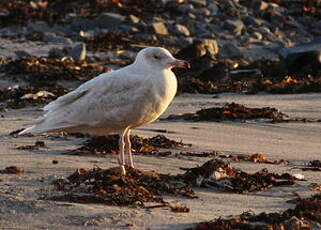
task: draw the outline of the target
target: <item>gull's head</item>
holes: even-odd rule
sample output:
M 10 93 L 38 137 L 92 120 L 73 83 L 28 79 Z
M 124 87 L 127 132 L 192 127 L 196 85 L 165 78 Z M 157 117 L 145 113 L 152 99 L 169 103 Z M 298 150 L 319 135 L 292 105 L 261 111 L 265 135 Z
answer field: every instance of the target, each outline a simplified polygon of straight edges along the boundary
M 181 60 L 174 58 L 170 52 L 166 49 L 159 47 L 147 47 L 149 48 L 145 48 L 138 52 L 134 63 L 137 64 L 143 65 L 147 67 L 147 66 L 153 69 L 158 69 L 162 70 L 174 68 L 174 67 L 189 68 L 189 64 L 187 61 Z

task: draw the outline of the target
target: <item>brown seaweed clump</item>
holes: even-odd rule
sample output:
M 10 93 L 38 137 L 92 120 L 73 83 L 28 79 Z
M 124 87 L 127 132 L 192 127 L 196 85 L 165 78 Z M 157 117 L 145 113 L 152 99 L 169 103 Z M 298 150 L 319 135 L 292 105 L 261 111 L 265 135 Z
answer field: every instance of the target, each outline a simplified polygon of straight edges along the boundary
M 195 226 L 196 227 L 185 229 L 188 230 L 211 230 L 215 229 L 224 230 L 261 230 L 265 229 L 274 230 L 286 230 L 301 229 L 307 230 L 320 229 L 321 223 L 321 194 L 319 193 L 309 198 L 301 199 L 303 198 L 298 199 L 294 208 L 288 209 L 282 212 L 268 213 L 264 212 L 256 215 L 248 212 L 246 212 L 236 217 L 226 218 L 219 218 L 212 221 L 200 223 Z
M 18 79 L 22 79 L 27 81 L 31 84 L 36 85 L 49 85 L 59 80 L 65 80 L 70 81 L 74 80 L 83 81 L 88 80 L 108 70 L 96 65 L 91 65 L 84 62 L 78 62 L 70 58 L 50 58 L 42 57 L 26 56 L 28 57 L 23 57 L 10 61 L 2 67 L 7 74 L 8 75 Z
M 287 173 L 282 174 L 270 173 L 267 169 L 263 169 L 255 173 L 248 173 L 238 169 L 236 169 L 226 162 L 218 159 L 212 159 L 203 164 L 202 166 L 194 168 L 180 168 L 187 172 L 182 176 L 183 180 L 192 185 L 197 186 L 221 189 L 225 191 L 239 193 L 245 193 L 257 191 L 264 191 L 269 189 L 275 186 L 294 185 L 296 178 L 291 175 Z
M 185 143 L 172 140 L 169 139 L 163 135 L 159 135 L 149 138 L 140 137 L 136 135 L 131 136 L 132 150 L 134 153 L 147 155 L 167 155 L 172 153 L 165 154 L 167 153 L 166 151 L 164 154 L 160 153 L 158 148 L 167 148 L 165 149 L 174 148 L 185 147 L 190 145 Z M 85 142 L 83 146 L 69 153 L 75 155 L 90 154 L 118 154 L 119 149 L 118 148 L 118 139 L 119 139 L 118 135 L 108 135 L 110 136 L 92 137 Z
M 0 100 L 1 102 L 0 109 L 18 109 L 23 108 L 30 105 L 41 105 L 46 104 L 54 100 L 58 97 L 63 95 L 69 92 L 69 90 L 63 87 L 59 86 L 54 86 L 50 87 L 44 87 L 40 88 L 36 87 L 11 87 L 3 89 L 0 89 Z
M 268 107 L 260 108 L 253 108 L 238 104 L 233 102 L 234 103 L 228 103 L 222 107 L 215 107 L 204 109 L 199 110 L 194 113 L 188 113 L 180 115 L 170 115 L 163 120 L 172 120 L 181 119 L 195 121 L 210 121 L 233 120 L 237 120 L 260 119 L 268 119 L 274 122 L 288 120 L 288 116 L 285 114 L 279 111 L 275 108 Z
M 191 187 L 197 187 L 218 188 L 228 192 L 243 193 L 258 191 L 264 191 L 274 186 L 294 185 L 296 179 L 289 174 L 280 174 L 271 173 L 264 169 L 252 174 L 234 168 L 229 164 L 219 159 L 213 159 L 206 162 L 201 166 L 194 168 L 180 168 L 186 171 L 184 174 L 173 175 L 154 172 L 143 172 L 139 170 L 131 168 L 126 169 L 128 173 L 122 176 L 120 167 L 105 169 L 97 167 L 89 170 L 85 169 L 78 169 L 66 179 L 58 179 L 53 182 L 59 194 L 46 198 L 52 200 L 85 203 L 101 203 L 109 205 L 116 205 L 120 206 L 137 205 L 142 207 L 146 207 L 145 203 L 154 202 L 161 203 L 161 206 L 155 207 L 171 207 L 172 211 L 186 210 L 187 209 L 174 208 L 167 202 L 163 199 L 162 195 L 167 195 L 182 196 L 190 198 L 195 198 L 197 197 Z
M 54 184 L 58 191 L 66 192 L 67 194 L 59 196 L 50 197 L 49 199 L 53 200 L 74 202 L 83 203 L 99 203 L 122 206 L 134 205 L 138 206 L 145 207 L 145 203 L 151 202 L 155 202 L 163 204 L 167 204 L 161 195 L 168 194 L 177 195 L 195 199 L 196 197 L 192 189 L 188 186 L 184 184 L 179 185 L 174 183 L 171 180 L 171 176 L 154 172 L 143 172 L 128 167 L 126 176 L 121 175 L 120 169 L 118 167 L 104 170 L 100 168 L 95 168 L 91 170 L 79 169 L 65 180 L 61 179 L 54 181 Z

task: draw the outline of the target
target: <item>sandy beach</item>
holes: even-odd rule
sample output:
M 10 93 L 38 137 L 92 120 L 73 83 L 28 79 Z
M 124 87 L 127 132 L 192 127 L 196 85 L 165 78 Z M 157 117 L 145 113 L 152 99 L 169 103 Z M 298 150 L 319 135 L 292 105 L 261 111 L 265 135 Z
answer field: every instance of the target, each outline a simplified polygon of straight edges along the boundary
M 0 229 L 184 229 L 202 221 L 208 221 L 218 217 L 223 217 L 240 214 L 246 211 L 251 211 L 256 213 L 281 211 L 294 206 L 285 202 L 298 194 L 303 197 L 311 195 L 311 183 L 321 184 L 321 180 L 318 172 L 302 171 L 292 167 L 306 165 L 309 161 L 320 159 L 321 141 L 320 143 L 321 127 L 320 122 L 304 123 L 300 122 L 278 123 L 274 124 L 260 121 L 189 122 L 183 121 L 158 121 L 140 129 L 135 130 L 134 134 L 149 137 L 159 134 L 158 130 L 167 131 L 165 135 L 169 138 L 187 143 L 192 143 L 192 147 L 183 149 L 193 151 L 218 151 L 226 153 L 250 154 L 261 153 L 272 159 L 281 159 L 290 160 L 289 164 L 272 165 L 268 164 L 257 164 L 246 162 L 240 163 L 230 162 L 233 166 L 249 172 L 254 172 L 266 167 L 270 171 L 280 173 L 287 172 L 292 174 L 297 173 L 303 174 L 307 181 L 300 181 L 296 185 L 273 188 L 265 192 L 258 192 L 247 194 L 235 194 L 207 188 L 194 188 L 199 199 L 189 199 L 177 197 L 166 196 L 167 201 L 177 202 L 190 208 L 190 213 L 175 213 L 165 208 L 146 209 L 142 208 L 119 207 L 96 204 L 82 204 L 41 200 L 40 198 L 54 193 L 54 186 L 50 183 L 57 178 L 67 177 L 78 168 L 91 168 L 95 165 L 105 168 L 117 166 L 117 156 L 112 155 L 102 156 L 78 156 L 64 155 L 65 151 L 74 149 L 82 143 L 83 139 L 68 136 L 64 139 L 44 136 L 32 137 L 15 137 L 7 135 L 12 131 L 22 128 L 24 123 L 36 117 L 41 113 L 36 106 L 23 109 L 6 111 L 0 121 L 0 152 L 1 158 L 0 169 L 13 165 L 23 168 L 26 172 L 22 174 L 0 174 Z M 283 95 L 270 95 L 262 94 L 256 95 L 222 94 L 218 98 L 208 95 L 194 95 L 184 94 L 175 98 L 173 103 L 162 117 L 172 114 L 195 111 L 201 108 L 206 108 L 214 106 L 221 106 L 228 102 L 234 102 L 253 107 L 260 107 L 271 106 L 276 108 L 292 117 L 303 117 L 311 119 L 320 119 L 321 107 L 321 94 L 309 94 Z M 176 156 L 161 157 L 151 156 L 135 156 L 137 166 L 144 169 L 173 174 L 182 173 L 179 167 L 194 167 L 202 164 L 211 158 Z M 16 147 L 29 144 L 34 144 L 35 141 L 44 141 L 48 148 L 42 148 L 38 151 L 22 150 L 17 150 Z M 59 164 L 53 164 L 52 160 L 57 160 Z

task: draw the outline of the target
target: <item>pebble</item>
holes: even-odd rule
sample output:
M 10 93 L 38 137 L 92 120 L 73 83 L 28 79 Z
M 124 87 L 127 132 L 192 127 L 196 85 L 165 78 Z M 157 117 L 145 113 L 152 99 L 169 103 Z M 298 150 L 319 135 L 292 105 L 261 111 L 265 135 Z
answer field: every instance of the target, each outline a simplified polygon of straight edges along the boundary
M 155 33 L 155 34 L 160 35 L 167 35 L 169 34 L 167 29 L 164 23 L 160 22 L 156 22 L 152 24 L 152 27 Z

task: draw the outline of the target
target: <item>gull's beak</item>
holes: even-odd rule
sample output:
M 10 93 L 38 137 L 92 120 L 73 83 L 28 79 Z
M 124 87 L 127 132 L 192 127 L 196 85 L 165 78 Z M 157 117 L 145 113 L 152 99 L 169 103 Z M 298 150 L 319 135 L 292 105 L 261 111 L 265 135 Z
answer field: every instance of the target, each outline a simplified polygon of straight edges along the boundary
M 171 62 L 171 66 L 173 67 L 186 68 L 190 68 L 190 66 L 189 62 L 185 61 L 186 60 L 175 59 L 175 61 Z

